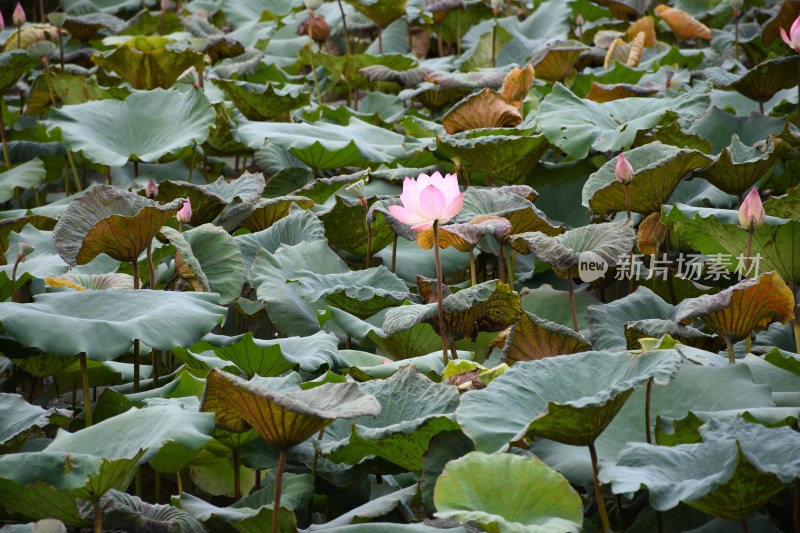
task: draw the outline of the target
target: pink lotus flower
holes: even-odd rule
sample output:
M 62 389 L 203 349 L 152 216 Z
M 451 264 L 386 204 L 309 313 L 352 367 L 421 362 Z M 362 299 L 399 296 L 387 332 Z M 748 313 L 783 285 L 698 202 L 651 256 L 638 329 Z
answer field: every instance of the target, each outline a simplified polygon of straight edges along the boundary
M 181 223 L 186 223 L 190 221 L 192 216 L 192 212 L 191 205 L 189 197 L 187 197 L 185 202 L 182 207 L 177 213 L 176 216 L 177 220 Z
M 798 17 L 793 23 L 791 27 L 788 36 L 785 29 L 781 28 L 780 33 L 782 38 L 787 45 L 796 51 L 800 53 L 800 17 Z
M 410 225 L 413 231 L 423 231 L 432 227 L 434 222 L 438 220 L 440 225 L 446 223 L 462 209 L 463 195 L 459 190 L 456 174 L 447 174 L 444 178 L 438 171 L 429 176 L 423 173 L 419 175 L 417 179 L 406 177 L 403 184 L 403 193 L 399 196 L 403 206 L 389 206 L 388 211 L 400 222 Z
M 765 222 L 765 211 L 757 189 L 753 188 L 742 203 L 738 212 L 738 216 L 741 228 L 749 231 L 759 229 Z
M 145 189 L 145 193 L 148 198 L 155 198 L 158 194 L 159 190 L 158 186 L 154 180 L 150 179 Z
M 1 11 L 0 13 L 0 32 L 2 32 L 5 28 L 5 22 Z
M 20 2 L 18 2 L 13 12 L 12 16 L 12 20 L 15 26 L 22 26 L 26 21 L 26 16 L 23 8 Z
M 623 184 L 628 184 L 633 181 L 634 173 L 632 166 L 622 152 L 618 157 L 615 170 L 616 180 Z

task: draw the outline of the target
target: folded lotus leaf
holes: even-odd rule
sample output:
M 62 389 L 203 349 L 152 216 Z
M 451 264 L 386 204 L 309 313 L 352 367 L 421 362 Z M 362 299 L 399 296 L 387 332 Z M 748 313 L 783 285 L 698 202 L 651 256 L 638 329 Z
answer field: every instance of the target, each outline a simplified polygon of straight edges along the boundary
M 790 56 L 763 61 L 726 85 L 749 98 L 760 102 L 765 103 L 774 97 L 779 91 L 797 86 L 796 77 L 800 59 L 795 53 Z
M 265 230 L 281 219 L 288 215 L 294 204 L 303 209 L 308 209 L 314 205 L 313 200 L 300 196 L 283 196 L 274 198 L 263 198 L 253 203 L 246 203 L 230 211 L 229 215 L 225 217 L 226 221 L 241 219 L 240 225 L 254 233 Z
M 617 18 L 624 20 L 637 19 L 643 17 L 653 0 L 592 0 L 596 3 L 607 8 Z
M 31 57 L 26 53 L 21 51 L 17 52 L 5 51 L 0 54 L 0 94 L 3 94 L 15 85 L 20 78 L 31 70 L 37 63 L 36 59 Z M 14 39 L 16 39 L 16 35 L 13 35 Z
M 352 420 L 339 420 L 327 427 L 324 437 L 317 446 L 320 452 L 332 461 L 356 464 L 369 457 L 377 457 L 411 471 L 421 471 L 423 456 L 427 451 L 431 439 L 441 432 L 459 429 L 452 414 L 459 403 L 459 394 L 456 388 L 449 385 L 434 382 L 407 365 L 386 379 L 368 381 L 357 385 L 362 394 L 374 396 L 382 407 L 377 417 L 363 417 Z M 412 401 L 416 397 L 425 401 Z
M 600 481 L 611 484 L 613 492 L 619 494 L 638 490 L 644 485 L 648 490 L 650 505 L 658 511 L 666 511 L 683 502 L 713 516 L 739 521 L 744 519 L 782 491 L 800 472 L 800 463 L 797 459 L 800 448 L 800 436 L 788 427 L 769 428 L 760 424 L 745 422 L 741 417 L 723 421 L 711 420 L 700 429 L 703 442 L 673 446 L 658 446 L 641 443 L 629 444 L 615 460 L 604 463 L 600 470 Z
M 354 88 L 368 89 L 374 85 L 369 75 L 375 76 L 374 72 L 369 70 L 362 72 L 366 68 L 377 66 L 384 66 L 396 72 L 401 73 L 408 71 L 415 71 L 408 74 L 407 82 L 415 80 L 420 74 L 416 72 L 417 62 L 408 55 L 394 54 L 377 55 L 368 53 L 345 55 L 336 55 L 323 52 L 314 52 L 313 57 L 314 65 L 325 67 L 330 73 L 332 79 Z M 308 47 L 304 47 L 298 54 L 300 64 L 311 65 L 311 59 Z M 385 70 L 381 77 L 387 77 Z M 391 80 L 399 84 L 401 80 Z
M 64 23 L 64 29 L 81 41 L 86 42 L 92 39 L 102 30 L 107 29 L 110 33 L 115 34 L 123 30 L 125 26 L 125 21 L 108 13 L 98 12 L 75 16 L 71 14 L 66 17 Z
M 649 97 L 658 93 L 658 89 L 623 83 L 613 84 L 601 84 L 593 81 L 589 92 L 585 98 L 600 103 L 627 98 L 636 97 Z
M 52 425 L 60 426 L 66 423 L 71 415 L 71 411 L 53 408 L 45 410 L 38 406 L 30 404 L 20 395 L 14 394 L 0 393 L 0 404 L 5 414 L 0 423 L 0 450 L 3 454 L 16 452 L 31 432 L 37 429 L 43 429 Z
M 347 0 L 349 4 L 355 8 L 355 10 L 363 14 L 379 26 L 383 28 L 398 19 L 406 16 L 406 0 Z
M 519 296 L 507 285 L 498 281 L 489 281 L 462 290 L 444 298 L 443 303 L 447 333 L 455 340 L 463 338 L 475 339 L 480 331 L 490 332 L 501 331 L 516 322 L 521 312 Z M 438 331 L 439 324 L 437 303 L 429 304 L 414 304 L 393 308 L 386 313 L 383 324 L 384 333 L 391 335 L 407 330 L 420 323 L 428 323 Z
M 539 436 L 574 446 L 586 446 L 592 444 L 614 418 L 632 392 L 652 379 L 657 383 L 666 384 L 677 374 L 682 362 L 680 354 L 674 350 L 657 350 L 640 357 L 626 353 L 593 351 L 529 361 L 518 362 L 484 389 L 464 393 L 455 414 L 464 431 L 475 443 L 478 451 L 493 452 L 507 448 L 508 444 L 530 435 Z
M 55 99 L 56 105 L 78 105 L 92 100 L 113 99 L 123 99 L 129 94 L 130 90 L 118 87 L 110 88 L 102 88 L 97 82 L 89 80 L 85 74 L 72 74 L 55 71 L 51 73 L 50 80 L 45 76 L 41 76 L 34 81 L 30 91 L 28 102 L 26 106 L 25 113 L 30 116 L 39 116 L 52 106 Z
M 481 129 L 437 136 L 436 141 L 436 151 L 452 159 L 460 159 L 464 165 L 472 170 L 482 171 L 495 178 L 510 183 L 514 183 L 523 180 L 536 165 L 550 146 L 546 138 L 542 134 L 535 135 L 512 129 L 498 128 L 494 129 Z
M 583 522 L 583 510 L 581 498 L 562 475 L 536 457 L 525 457 L 512 454 L 489 454 L 478 452 L 471 452 L 466 455 L 448 462 L 435 485 L 434 496 L 437 517 L 467 522 L 476 522 L 488 531 L 526 531 L 532 533 L 559 532 L 580 532 Z
M 66 148 L 74 152 L 80 151 L 88 159 L 97 164 L 119 167 L 124 166 L 130 158 L 146 162 L 154 162 L 196 143 L 203 143 L 216 119 L 216 115 L 206 96 L 200 91 L 185 92 L 157 90 L 134 92 L 123 101 L 113 100 L 90 101 L 83 104 L 51 109 L 46 124 L 49 129 L 60 128 Z
M 507 363 L 511 365 L 519 361 L 537 360 L 542 358 L 583 352 L 591 350 L 591 344 L 583 336 L 569 328 L 541 318 L 525 310 L 517 322 L 510 328 L 502 353 Z
M 134 288 L 133 279 L 132 275 L 121 273 L 93 274 L 84 274 L 68 273 L 58 277 L 51 277 L 45 278 L 45 283 L 52 287 L 65 287 L 72 288 L 79 291 L 90 290 L 125 290 Z
M 381 220 L 376 218 L 367 224 L 367 214 L 371 206 L 378 201 L 375 197 L 367 199 L 366 206 L 362 204 L 360 199 L 356 199 L 337 194 L 332 208 L 326 212 L 319 214 L 319 219 L 323 222 L 328 243 L 332 248 L 344 250 L 359 257 L 364 257 L 375 254 L 393 242 L 394 234 L 387 219 Z
M 213 105 L 216 115 L 215 125 L 205 142 L 204 148 L 208 150 L 209 155 L 236 155 L 244 153 L 248 151 L 247 147 L 240 143 L 234 138 L 232 133 L 235 128 L 235 124 L 224 102 L 220 102 Z
M 443 118 L 442 123 L 448 134 L 454 134 L 464 131 L 483 128 L 512 128 L 522 123 L 522 117 L 519 110 L 503 96 L 491 89 L 487 88 L 476 94 L 471 95 L 461 101 L 451 108 Z
M 229 203 L 236 201 L 244 203 L 253 202 L 261 198 L 266 182 L 262 173 L 251 173 L 246 171 L 237 178 L 232 180 L 227 180 L 222 177 L 213 182 L 206 185 L 206 189 L 220 197 L 225 201 Z
M 533 66 L 529 64 L 524 68 L 520 68 L 514 67 L 504 78 L 502 87 L 500 91 L 503 96 L 509 101 L 516 102 L 519 107 L 529 93 L 533 84 L 535 78 L 535 74 Z
M 451 246 L 463 252 L 467 252 L 474 248 L 483 237 L 491 235 L 501 243 L 511 230 L 511 222 L 504 218 L 491 215 L 481 215 L 466 223 L 445 225 L 439 228 L 439 247 L 444 248 Z M 419 246 L 425 249 L 432 249 L 434 245 L 432 228 L 417 233 L 416 239 Z
M 105 70 L 116 73 L 126 80 L 136 90 L 151 90 L 156 88 L 169 89 L 186 70 L 192 67 L 201 72 L 204 66 L 203 55 L 189 47 L 181 48 L 170 44 L 169 40 L 160 36 L 137 36 L 109 52 L 93 54 L 92 61 Z
M 537 52 L 531 59 L 531 64 L 535 70 L 536 74 L 539 79 L 551 82 L 563 82 L 572 70 L 579 57 L 589 47 L 577 41 L 565 41 L 550 45 Z
M 642 348 L 638 341 L 643 338 L 661 338 L 666 334 L 683 344 L 716 353 L 726 347 L 723 339 L 714 335 L 709 335 L 691 327 L 682 325 L 672 320 L 662 319 L 644 319 L 625 323 L 625 335 L 628 350 L 634 350 Z
M 27 49 L 37 43 L 44 41 L 58 41 L 58 31 L 54 26 L 47 24 L 27 24 L 20 30 L 20 47 L 17 46 L 17 32 L 15 31 L 10 33 L 6 41 L 0 47 L 4 52 L 11 52 L 18 49 Z
M 773 322 L 785 323 L 794 318 L 794 298 L 792 292 L 777 273 L 769 272 L 752 279 L 747 279 L 714 295 L 705 295 L 686 301 L 675 316 L 677 322 L 700 318 L 708 328 L 730 343 L 734 343 L 744 339 L 754 331 L 765 329 Z
M 359 72 L 365 76 L 368 80 L 373 82 L 382 81 L 389 81 L 397 83 L 405 87 L 413 87 L 423 82 L 430 71 L 422 67 L 416 67 L 401 71 L 396 70 L 388 66 L 380 64 L 360 68 Z
M 197 15 L 180 19 L 180 23 L 194 36 L 206 40 L 208 44 L 203 51 L 211 57 L 212 63 L 216 63 L 218 59 L 225 58 L 231 58 L 239 56 L 245 52 L 245 48 L 241 43 L 218 28 L 206 19 Z
M 58 253 L 67 264 L 74 266 L 87 263 L 103 252 L 119 261 L 134 262 L 144 252 L 154 236 L 169 219 L 176 214 L 183 204 L 179 199 L 164 205 L 112 186 L 95 184 L 70 203 L 53 231 L 53 239 Z
M 103 525 L 109 529 L 126 530 L 138 528 L 144 529 L 165 527 L 178 529 L 186 533 L 202 533 L 206 530 L 198 521 L 185 511 L 169 505 L 150 504 L 132 495 L 112 489 L 100 498 L 100 507 L 103 517 Z M 91 523 L 94 518 L 92 506 L 87 506 L 84 518 Z
M 294 272 L 292 282 L 298 283 L 297 292 L 302 298 L 311 303 L 324 299 L 328 304 L 343 310 L 363 320 L 388 307 L 398 305 L 411 296 L 405 282 L 382 265 L 371 269 L 336 273 L 320 274 L 300 268 Z
M 532 253 L 558 270 L 571 272 L 575 276 L 581 254 L 589 252 L 599 257 L 610 267 L 616 265 L 619 260 L 627 255 L 635 244 L 636 235 L 629 220 L 624 221 L 583 226 L 552 237 L 538 231 L 511 235 L 508 239 L 511 246 L 519 252 L 525 254 Z
M 730 146 L 724 148 L 708 167 L 695 173 L 696 175 L 704 178 L 717 187 L 728 193 L 741 197 L 775 165 L 792 147 L 780 138 L 772 137 L 765 141 L 759 142 L 752 146 L 746 145 L 740 141 L 738 135 L 733 134 Z
M 457 217 L 458 222 L 464 223 L 478 216 L 497 216 L 507 219 L 512 225 L 509 234 L 515 234 L 536 231 L 549 235 L 558 235 L 564 233 L 565 229 L 561 224 L 549 220 L 543 212 L 536 208 L 530 199 L 533 194 L 534 200 L 536 193 L 531 188 L 519 189 L 517 185 L 491 188 L 469 187 L 464 193 L 463 206 Z
M 651 16 L 644 16 L 632 23 L 629 27 L 626 32 L 628 39 L 634 39 L 641 32 L 645 33 L 644 46 L 649 48 L 655 46 L 657 41 L 657 37 L 655 29 L 655 19 Z
M 647 216 L 640 224 L 637 230 L 637 245 L 639 252 L 645 255 L 656 255 L 660 251 L 663 244 L 668 236 L 669 228 L 661 222 L 661 216 L 658 211 Z
M 665 145 L 659 142 L 653 142 L 626 152 L 625 156 L 634 168 L 634 179 L 628 186 L 631 210 L 645 215 L 660 211 L 684 177 L 690 171 L 706 167 L 708 163 L 706 156 L 698 151 Z M 626 187 L 615 178 L 615 167 L 618 156 L 607 162 L 586 181 L 582 193 L 583 205 L 590 208 L 594 214 L 607 214 L 626 211 Z
M 710 41 L 712 38 L 711 30 L 706 26 L 684 11 L 661 4 L 655 7 L 655 14 L 664 20 L 676 36 L 681 39 L 702 38 Z
M 37 157 L 4 171 L 0 175 L 0 202 L 4 203 L 15 197 L 15 195 L 29 189 L 38 190 L 43 184 L 47 176 L 47 171 L 43 162 L 40 158 Z
M 292 110 L 309 104 L 311 94 L 302 86 L 290 86 L 279 88 L 270 83 L 263 85 L 234 80 L 225 80 L 217 78 L 212 78 L 213 83 L 224 91 L 227 97 L 249 120 L 268 121 L 287 115 Z
M 201 409 L 216 414 L 216 424 L 223 429 L 242 432 L 250 427 L 254 427 L 269 445 L 279 450 L 286 450 L 306 440 L 338 418 L 354 418 L 362 416 L 377 416 L 381 410 L 380 403 L 372 396 L 362 393 L 355 383 L 327 384 L 307 390 L 298 390 L 290 392 L 279 392 L 213 368 L 207 376 L 207 386 Z

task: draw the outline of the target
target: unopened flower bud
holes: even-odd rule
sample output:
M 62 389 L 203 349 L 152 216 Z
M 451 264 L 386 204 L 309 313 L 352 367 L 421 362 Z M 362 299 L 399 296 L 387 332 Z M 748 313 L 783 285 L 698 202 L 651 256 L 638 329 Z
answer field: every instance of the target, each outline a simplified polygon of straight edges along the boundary
M 154 180 L 150 179 L 145 189 L 145 193 L 148 198 L 155 198 L 158 194 L 159 190 L 158 186 Z
M 18 244 L 19 248 L 19 252 L 18 257 L 20 262 L 24 261 L 27 256 L 31 254 L 35 251 L 35 246 L 29 243 L 22 242 Z
M 620 154 L 617 160 L 615 174 L 616 180 L 623 184 L 628 184 L 633 181 L 634 175 L 633 167 L 624 155 L 625 154 Z
M 750 192 L 742 203 L 738 212 L 738 216 L 741 228 L 749 231 L 753 231 L 758 229 L 764 225 L 766 215 L 758 191 L 754 187 Z
M 177 213 L 176 216 L 177 220 L 181 223 L 187 223 L 191 220 L 192 214 L 191 204 L 188 196 L 185 202 L 182 207 Z
M 24 10 L 20 2 L 18 2 L 13 12 L 12 16 L 12 20 L 15 26 L 21 27 L 26 21 L 26 15 Z

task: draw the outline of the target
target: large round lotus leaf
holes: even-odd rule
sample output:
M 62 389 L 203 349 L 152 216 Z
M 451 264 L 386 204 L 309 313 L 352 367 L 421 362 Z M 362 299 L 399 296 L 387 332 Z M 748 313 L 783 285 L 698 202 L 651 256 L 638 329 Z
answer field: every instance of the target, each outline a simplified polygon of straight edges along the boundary
M 183 204 L 180 199 L 164 205 L 109 185 L 93 185 L 85 193 L 71 202 L 54 229 L 53 238 L 58 253 L 67 264 L 74 266 L 87 263 L 103 252 L 120 261 L 131 262 L 136 261 L 167 220 L 176 214 Z
M 38 406 L 30 404 L 20 395 L 14 394 L 0 393 L 0 406 L 4 415 L 0 422 L 0 453 L 4 454 L 17 451 L 31 432 L 38 428 L 44 428 L 51 425 L 61 425 L 67 422 L 71 415 L 70 411 L 52 408 L 45 410 Z
M 411 296 L 405 283 L 382 264 L 375 268 L 341 273 L 319 274 L 303 269 L 296 270 L 291 281 L 299 283 L 297 291 L 302 298 L 311 303 L 324 299 L 328 304 L 341 309 L 360 318 L 365 319 L 385 308 L 400 304 Z
M 776 138 L 772 138 L 751 147 L 744 144 L 740 141 L 738 135 L 733 134 L 730 146 L 723 149 L 710 166 L 694 174 L 704 178 L 717 187 L 728 193 L 741 197 L 776 164 L 791 147 L 783 140 Z
M 629 185 L 631 210 L 638 213 L 647 214 L 659 211 L 663 203 L 667 201 L 683 178 L 689 171 L 706 167 L 709 162 L 705 155 L 695 150 L 681 149 L 658 142 L 653 142 L 626 152 L 625 156 L 634 168 L 634 179 Z M 593 213 L 601 215 L 626 211 L 626 201 L 625 186 L 615 178 L 616 157 L 606 163 L 586 181 L 582 194 L 583 205 L 590 208 Z
M 533 360 L 587 351 L 592 348 L 591 344 L 579 334 L 559 324 L 542 319 L 531 313 L 523 312 L 518 321 L 513 325 L 509 331 L 503 351 L 506 362 L 510 365 L 517 361 Z
M 735 343 L 748 337 L 753 331 L 765 329 L 773 322 L 785 323 L 794 318 L 794 309 L 795 305 L 793 293 L 777 273 L 771 272 L 752 279 L 747 279 L 714 295 L 705 295 L 686 301 L 676 315 L 676 321 L 682 321 L 700 318 L 707 327 L 731 343 Z
M 38 157 L 10 169 L 0 174 L 0 202 L 4 203 L 14 198 L 16 194 L 29 189 L 38 189 L 44 182 L 47 176 L 47 171 L 43 162 Z
M 207 530 L 195 519 L 185 511 L 169 505 L 148 503 L 135 496 L 112 489 L 102 496 L 100 500 L 100 507 L 103 517 L 103 526 L 112 530 L 126 530 L 139 529 L 150 530 L 165 527 L 187 533 L 202 533 Z M 87 516 L 90 521 L 93 516 Z
M 504 129 L 481 129 L 449 135 L 441 135 L 436 138 L 437 151 L 452 159 L 459 158 L 466 168 L 483 172 L 505 182 L 512 183 L 522 180 L 533 168 L 549 147 L 547 140 L 543 135 L 520 135 L 520 130 Z
M 739 417 L 725 421 L 711 421 L 700 429 L 702 443 L 671 446 L 657 446 L 640 443 L 630 444 L 621 452 L 616 461 L 603 463 L 600 472 L 600 480 L 611 484 L 613 493 L 636 492 L 643 486 L 648 488 L 651 507 L 660 511 L 671 509 L 682 501 L 713 516 L 734 520 L 742 520 L 779 493 L 800 474 L 800 435 L 788 427 L 768 428 L 760 424 L 748 423 Z
M 406 16 L 406 0 L 348 0 L 348 3 L 353 6 L 356 10 L 363 14 L 382 28 L 387 26 L 392 22 L 402 17 Z
M 691 207 L 681 204 L 670 206 L 664 206 L 662 210 L 662 221 L 666 224 L 672 223 L 678 237 L 700 253 L 711 256 L 722 254 L 730 258 L 729 270 L 735 270 L 739 262 L 739 255 L 743 258 L 747 250 L 748 232 L 739 228 L 738 214 L 737 210 L 729 210 Z M 759 272 L 773 271 L 778 273 L 788 285 L 800 284 L 800 221 L 767 216 L 764 225 L 753 233 L 752 246 L 753 258 L 753 267 Z M 741 270 L 745 269 L 742 263 Z
M 472 452 L 448 463 L 436 483 L 434 494 L 437 517 L 466 522 L 477 522 L 487 531 L 512 533 L 579 532 L 583 523 L 583 512 L 581 498 L 564 477 L 536 457 L 524 457 L 506 453 L 496 454 Z
M 588 47 L 577 41 L 565 41 L 547 47 L 539 51 L 532 57 L 531 62 L 535 70 L 536 78 L 551 82 L 563 82 L 570 72 L 580 56 Z
M 112 460 L 136 457 L 138 462 L 149 462 L 159 472 L 178 472 L 212 439 L 209 435 L 214 426 L 214 417 L 208 413 L 192 412 L 173 405 L 162 405 L 139 409 L 134 408 L 74 433 L 61 430 L 44 451 L 83 454 Z
M 179 274 L 186 279 L 200 292 L 209 291 L 219 293 L 221 304 L 228 304 L 240 297 L 246 278 L 243 258 L 235 239 L 222 228 L 209 224 L 205 224 L 182 233 L 168 227 L 163 227 L 162 232 L 177 249 L 176 263 Z M 198 280 L 197 285 L 191 280 Z
M 656 383 L 665 384 L 677 374 L 681 364 L 681 356 L 675 350 L 658 350 L 639 357 L 625 353 L 603 352 L 588 352 L 517 363 L 483 390 L 471 391 L 464 394 L 456 414 L 464 432 L 474 441 L 478 450 L 492 452 L 506 448 L 509 443 L 533 435 L 577 446 L 585 446 L 593 443 L 615 416 L 632 392 L 652 378 Z
M 310 92 L 303 92 L 303 86 L 295 86 L 283 89 L 277 88 L 272 84 L 260 85 L 241 81 L 216 79 L 212 78 L 213 82 L 222 89 L 227 97 L 242 114 L 250 120 L 261 121 L 269 121 L 286 115 L 292 110 L 310 104 Z
M 550 221 L 547 216 L 533 205 L 532 201 L 537 195 L 533 190 L 528 188 L 526 194 L 522 195 L 515 185 L 506 187 L 492 188 L 469 187 L 464 193 L 462 209 L 457 216 L 457 222 L 468 222 L 478 216 L 492 215 L 508 219 L 512 226 L 508 234 L 516 234 L 537 231 L 549 235 L 557 235 L 564 232 L 564 228 L 557 223 Z
M 62 73 L 57 71 L 51 73 L 49 84 L 46 76 L 39 76 L 34 82 L 29 95 L 25 113 L 30 116 L 36 116 L 44 113 L 53 103 L 65 105 L 78 105 L 92 100 L 113 99 L 123 99 L 129 95 L 130 91 L 121 87 L 105 88 L 101 87 L 94 81 L 90 81 L 83 75 Z M 51 101 L 51 89 L 53 98 Z
M 103 69 L 118 74 L 136 90 L 151 90 L 156 88 L 169 89 L 186 70 L 193 67 L 198 71 L 202 71 L 204 64 L 204 56 L 190 48 L 180 48 L 174 45 L 170 46 L 170 40 L 159 36 L 138 36 L 109 52 L 93 54 L 92 61 Z
M 624 329 L 624 325 L 630 322 L 651 319 L 674 319 L 674 307 L 665 301 L 647 287 L 638 287 L 635 292 L 607 304 L 589 306 L 586 312 L 592 345 L 596 350 L 626 350 L 627 344 Z
M 26 53 L 22 51 L 13 51 L 9 52 L 0 53 L 0 94 L 4 94 L 8 90 L 15 85 L 20 78 L 31 70 L 37 63 L 36 59 L 31 57 Z
M 366 90 L 373 85 L 366 69 L 373 68 L 380 68 L 395 72 L 399 75 L 418 79 L 421 74 L 421 70 L 413 68 L 417 62 L 407 55 L 396 54 L 376 55 L 368 53 L 345 55 L 335 55 L 322 52 L 315 52 L 313 56 L 314 65 L 325 67 L 330 73 L 332 80 L 343 83 L 347 86 Z M 309 47 L 304 47 L 298 54 L 299 60 L 302 65 L 310 65 Z M 393 81 L 397 83 L 402 83 L 397 79 L 386 78 L 380 81 Z
M 406 157 L 405 140 L 404 136 L 367 123 L 352 117 L 347 125 L 341 125 L 330 123 L 299 123 L 253 122 L 241 119 L 235 133 L 241 142 L 253 149 L 261 148 L 267 138 L 276 145 L 290 152 L 299 159 L 314 169 L 323 170 L 350 166 L 363 167 L 373 166 L 374 163 L 393 163 L 396 159 Z
M 595 224 L 580 227 L 552 237 L 538 231 L 518 234 L 509 237 L 510 245 L 516 250 L 524 254 L 533 253 L 538 258 L 561 271 L 571 271 L 574 277 L 576 267 L 582 254 L 589 253 L 606 263 L 610 267 L 615 265 L 631 251 L 637 237 L 628 219 L 618 222 Z
M 466 131 L 484 128 L 512 128 L 519 125 L 522 121 L 522 116 L 518 108 L 500 94 L 491 89 L 487 88 L 478 93 L 467 97 L 451 108 L 443 118 L 442 123 L 448 134 L 455 134 Z
M 93 101 L 78 105 L 52 109 L 46 122 L 49 129 L 60 128 L 66 148 L 75 152 L 81 151 L 87 159 L 97 164 L 122 167 L 132 158 L 147 162 L 155 162 L 195 143 L 202 144 L 208 136 L 210 127 L 215 123 L 216 115 L 207 98 L 199 91 L 183 92 L 158 90 L 135 92 L 123 101 L 113 100 Z
M 502 242 L 511 230 L 511 222 L 504 218 L 491 215 L 483 215 L 474 218 L 467 223 L 446 225 L 439 228 L 439 247 L 444 248 L 451 246 L 462 252 L 467 252 L 474 248 L 480 241 L 484 237 L 491 235 L 498 241 Z M 424 249 L 430 250 L 434 247 L 433 228 L 423 231 L 416 233 L 417 244 Z
M 369 224 L 369 231 L 367 227 L 367 215 L 369 208 L 378 201 L 374 198 L 367 199 L 367 206 L 362 205 L 360 199 L 351 198 L 340 195 L 336 195 L 333 207 L 318 216 L 324 225 L 328 243 L 333 248 L 344 250 L 359 257 L 364 257 L 368 254 L 373 255 L 391 244 L 394 238 L 394 234 L 386 219 L 374 218 Z
M 591 148 L 603 152 L 612 151 L 616 152 L 631 146 L 639 133 L 648 131 L 662 122 L 669 110 L 678 114 L 680 124 L 687 125 L 707 110 L 711 102 L 706 88 L 698 88 L 671 98 L 628 98 L 601 104 L 580 98 L 559 83 L 555 85 L 551 93 L 544 98 L 537 114 L 537 120 L 549 142 L 577 160 L 585 158 Z
M 710 335 L 697 329 L 679 324 L 673 320 L 655 319 L 647 319 L 627 322 L 624 325 L 624 332 L 628 350 L 634 350 L 640 349 L 640 339 L 651 338 L 659 339 L 667 335 L 682 344 L 689 346 L 716 353 L 725 347 L 725 340 L 715 335 Z
M 498 281 L 489 281 L 462 290 L 444 298 L 443 302 L 445 322 L 448 336 L 454 340 L 465 338 L 474 340 L 480 332 L 493 332 L 500 331 L 515 323 L 521 312 L 519 295 L 507 285 Z M 385 315 L 383 325 L 384 332 L 390 335 L 408 330 L 417 324 L 428 323 L 438 331 L 439 324 L 437 303 L 413 304 L 392 308 Z
M 355 418 L 361 416 L 377 416 L 382 409 L 376 398 L 360 392 L 356 383 L 327 384 L 307 390 L 298 390 L 289 392 L 272 390 L 260 384 L 244 380 L 238 377 L 212 368 L 207 378 L 207 386 L 202 405 L 202 410 L 215 413 L 217 426 L 230 431 L 242 431 L 254 427 L 269 445 L 279 450 L 286 450 L 306 440 L 337 418 Z
M 410 471 L 421 471 L 422 459 L 428 449 L 430 440 L 440 432 L 459 429 L 452 414 L 460 401 L 457 389 L 449 385 L 436 383 L 421 375 L 414 368 L 404 367 L 387 379 L 369 381 L 358 385 L 361 392 L 375 397 L 382 406 L 378 417 L 363 417 L 349 421 L 340 420 L 330 425 L 318 447 L 321 452 L 332 461 L 357 464 L 368 457 L 379 457 Z
M 8 302 L 0 303 L 0 319 L 6 332 L 24 345 L 38 348 L 43 351 L 63 356 L 85 353 L 92 359 L 108 361 L 128 352 L 135 338 L 154 349 L 168 350 L 176 346 L 189 346 L 216 326 L 226 314 L 227 308 L 217 305 L 219 295 L 140 290 L 136 291 L 81 291 L 43 294 L 36 296 L 33 303 L 19 304 Z
M 789 56 L 773 59 L 761 62 L 751 69 L 739 76 L 725 72 L 723 79 L 714 81 L 723 88 L 732 88 L 741 94 L 753 100 L 764 103 L 768 101 L 780 91 L 784 89 L 789 89 L 797 85 L 796 77 L 800 60 L 797 55 L 793 54 Z
M 82 41 L 87 42 L 92 39 L 103 29 L 108 29 L 113 33 L 117 33 L 123 30 L 125 26 L 125 21 L 108 13 L 97 12 L 80 15 L 68 15 L 65 20 L 63 28 L 76 38 Z M 70 5 L 64 5 L 65 9 L 69 10 Z
M 225 225 L 231 221 L 240 220 L 240 225 L 254 233 L 262 231 L 270 227 L 279 220 L 288 215 L 293 205 L 298 206 L 303 209 L 308 209 L 315 204 L 310 199 L 300 196 L 283 196 L 274 198 L 263 198 L 251 203 L 246 203 L 231 211 L 225 218 Z

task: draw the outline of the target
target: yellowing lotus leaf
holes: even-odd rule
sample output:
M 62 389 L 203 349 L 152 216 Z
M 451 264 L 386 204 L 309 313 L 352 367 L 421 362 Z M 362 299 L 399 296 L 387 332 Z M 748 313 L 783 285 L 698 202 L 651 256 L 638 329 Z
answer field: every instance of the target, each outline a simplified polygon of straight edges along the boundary
M 660 17 L 665 21 L 676 36 L 681 39 L 702 38 L 710 41 L 712 38 L 711 30 L 706 26 L 687 13 L 678 9 L 672 8 L 663 4 L 659 4 L 654 10 L 656 15 Z
M 524 68 L 513 68 L 504 79 L 501 94 L 508 100 L 513 102 L 518 108 L 528 94 L 533 84 L 535 78 L 535 74 L 533 66 L 529 64 Z
M 519 110 L 502 95 L 488 88 L 479 93 L 469 96 L 458 103 L 446 114 L 443 120 L 443 125 L 448 134 L 453 134 L 473 129 L 486 128 L 515 127 L 523 121 Z

